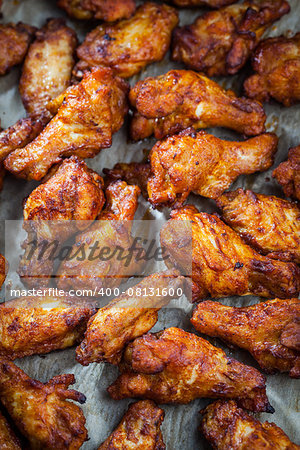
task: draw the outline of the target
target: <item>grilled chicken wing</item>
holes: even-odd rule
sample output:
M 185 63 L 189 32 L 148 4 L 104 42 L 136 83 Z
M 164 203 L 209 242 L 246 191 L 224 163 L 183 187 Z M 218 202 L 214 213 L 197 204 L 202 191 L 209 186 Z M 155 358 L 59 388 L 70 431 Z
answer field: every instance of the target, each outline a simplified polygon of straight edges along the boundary
M 21 260 L 18 272 L 24 284 L 39 287 L 48 285 L 53 272 L 54 260 L 51 256 L 56 246 L 62 243 L 76 232 L 81 231 L 88 227 L 101 211 L 105 201 L 102 189 L 103 185 L 103 180 L 98 174 L 87 167 L 85 162 L 73 155 L 70 159 L 65 159 L 56 172 L 50 179 L 36 188 L 25 201 L 23 214 L 24 218 L 23 228 L 27 231 L 28 237 L 23 246 L 25 250 Z
M 176 328 L 171 328 L 158 333 L 145 335 L 136 339 L 125 350 L 124 359 L 120 366 L 121 374 L 118 378 L 107 390 L 113 399 L 120 399 L 130 397 L 138 397 L 151 399 L 160 403 L 187 403 L 197 398 L 235 398 L 241 406 L 254 411 L 274 411 L 267 399 L 265 387 L 265 378 L 257 370 L 226 356 L 224 351 L 215 347 L 205 340 L 195 335 Z
M 21 444 L 19 440 L 12 429 L 10 425 L 7 421 L 5 417 L 0 413 L 0 446 L 1 450 L 22 450 Z
M 277 148 L 278 137 L 274 134 L 266 133 L 243 142 L 224 141 L 203 131 L 196 132 L 192 129 L 188 129 L 175 136 L 171 136 L 162 141 L 157 142 L 151 151 L 149 156 L 151 165 L 151 174 L 147 185 L 149 200 L 154 207 L 162 205 L 181 205 L 192 191 L 197 194 L 210 198 L 215 198 L 225 191 L 240 174 L 249 174 L 259 171 L 267 170 L 273 163 L 273 156 Z
M 207 301 L 200 303 L 194 311 L 191 321 L 197 331 L 214 337 L 218 337 L 227 342 L 248 350 L 266 372 L 273 373 L 277 370 L 281 372 L 289 372 L 291 377 L 300 378 L 300 299 L 288 299 L 284 300 L 276 299 L 243 308 L 225 306 L 217 302 Z
M 137 83 L 130 91 L 130 99 L 132 106 L 136 109 L 131 125 L 131 137 L 135 140 L 143 139 L 154 133 L 156 139 L 161 139 L 167 135 L 173 134 L 191 126 L 195 129 L 218 126 L 225 127 L 250 136 L 262 133 L 265 129 L 265 113 L 260 103 L 243 98 L 239 98 L 230 90 L 226 91 L 213 81 L 203 75 L 191 71 L 173 70 L 166 74 L 155 77 L 149 77 Z
M 222 210 L 224 220 L 250 245 L 263 254 L 267 255 L 271 258 L 287 261 L 292 261 L 300 264 L 300 210 L 297 204 L 273 196 L 269 196 L 255 193 L 249 190 L 238 189 L 237 191 L 229 192 L 224 194 L 217 199 L 217 204 Z
M 89 319 L 96 311 L 92 306 L 87 303 L 75 301 L 76 298 L 63 299 L 51 297 L 33 298 L 28 297 L 17 299 L 4 303 L 0 307 L 0 357 L 11 360 L 34 354 L 45 354 L 55 350 L 62 349 L 75 345 L 82 339 Z
M 90 319 L 87 328 L 84 339 L 76 351 L 76 360 L 83 365 L 88 365 L 89 363 L 105 361 L 116 365 L 120 362 L 123 350 L 126 344 L 130 341 L 148 332 L 157 322 L 159 309 L 168 304 L 171 299 L 180 297 L 177 292 L 182 285 L 184 278 L 179 276 L 179 271 L 167 271 L 160 273 L 156 273 L 145 278 L 131 289 L 138 293 L 134 296 L 130 295 L 127 291 L 112 301 L 105 307 L 99 309 L 96 315 Z M 166 289 L 168 295 L 157 294 Z M 146 292 L 146 296 L 137 295 Z
M 48 21 L 44 27 L 36 33 L 36 39 L 31 45 L 25 60 L 19 86 L 20 92 L 24 106 L 28 114 L 34 118 L 38 118 L 43 114 L 48 113 L 50 119 L 51 115 L 47 110 L 47 104 L 63 92 L 69 86 L 71 78 L 74 61 L 73 55 L 77 44 L 77 40 L 75 32 L 71 29 L 67 27 L 62 19 L 53 19 Z
M 185 269 L 191 258 L 190 252 L 192 243 L 192 265 L 193 301 L 201 300 L 210 296 L 216 298 L 237 295 L 257 295 L 263 297 L 269 297 L 290 298 L 298 295 L 300 287 L 300 270 L 296 264 L 273 260 L 258 253 L 242 241 L 239 235 L 221 221 L 217 216 L 199 212 L 194 206 L 189 205 L 172 211 L 171 218 L 164 226 L 161 231 L 161 243 L 170 256 L 170 261 L 178 268 Z M 178 226 L 178 220 L 182 220 L 182 225 Z
M 65 10 L 70 16 L 76 19 L 99 19 L 108 22 L 112 22 L 122 19 L 128 18 L 135 12 L 135 0 L 62 0 L 58 0 L 58 6 Z
M 147 185 L 150 174 L 150 163 L 139 163 L 133 162 L 131 163 L 118 163 L 111 169 L 104 168 L 103 171 L 107 181 L 112 182 L 118 180 L 122 180 L 131 185 L 136 185 L 140 188 L 143 195 L 146 199 L 148 198 L 147 189 Z
M 158 61 L 162 60 L 170 45 L 172 31 L 178 22 L 178 15 L 175 9 L 169 6 L 146 2 L 139 7 L 134 15 L 131 19 L 122 21 L 115 24 L 104 24 L 99 26 L 89 33 L 82 45 L 77 49 L 77 54 L 80 61 L 76 66 L 74 71 L 76 76 L 81 76 L 84 71 L 96 66 L 107 66 L 112 68 L 117 75 L 127 78 L 138 73 L 149 64 Z
M 72 254 L 78 254 L 77 258 L 67 259 L 62 262 L 57 273 L 58 279 L 57 283 L 60 289 L 75 288 L 80 289 L 92 289 L 96 296 L 103 296 L 99 291 L 108 287 L 112 288 L 120 285 L 122 280 L 134 275 L 139 274 L 145 261 L 143 249 L 137 245 L 135 251 L 131 250 L 134 240 L 130 233 L 133 219 L 138 205 L 138 198 L 140 191 L 137 186 L 128 186 L 124 181 L 118 181 L 108 186 L 105 192 L 107 201 L 105 207 L 98 217 L 97 221 L 86 231 L 78 235 L 72 250 Z
M 169 1 L 175 5 L 179 7 L 185 7 L 204 6 L 208 6 L 212 8 L 219 8 L 223 6 L 228 5 L 235 2 L 235 0 L 167 0 Z
M 120 78 L 113 76 L 111 69 L 107 68 L 98 68 L 85 75 L 81 83 L 70 87 L 52 103 L 52 110 L 58 109 L 57 113 L 45 128 L 35 140 L 22 149 L 18 149 L 11 153 L 5 161 L 5 167 L 15 175 L 23 178 L 39 180 L 46 175 L 52 165 L 59 162 L 62 157 L 74 155 L 86 158 L 95 156 L 101 149 L 111 146 L 112 134 L 122 126 L 127 109 L 126 96 L 128 89 L 127 83 Z
M 7 24 L 0 24 L 0 76 L 5 74 L 14 66 L 20 64 L 23 60 L 27 52 L 29 45 L 36 30 L 36 28 L 19 22 L 17 25 L 11 23 Z
M 210 76 L 221 76 L 237 73 L 245 64 L 267 28 L 274 22 L 290 11 L 289 3 L 285 0 L 247 0 L 243 2 L 225 7 L 217 11 L 212 11 L 198 17 L 193 24 L 182 27 L 176 28 L 174 35 L 172 56 L 173 60 L 184 62 L 189 68 L 203 72 Z
M 274 170 L 272 175 L 278 182 L 282 187 L 284 192 L 287 197 L 293 197 L 300 200 L 300 145 L 290 149 L 289 152 L 287 161 L 283 162 Z
M 203 416 L 200 429 L 206 438 L 215 450 L 247 450 L 251 449 L 260 450 L 300 450 L 299 446 L 292 443 L 282 429 L 273 423 L 266 422 L 262 423 L 252 416 L 246 413 L 243 409 L 239 408 L 236 402 L 232 400 L 228 401 L 218 400 L 201 411 Z
M 252 60 L 252 64 L 253 68 L 256 73 L 248 78 L 243 85 L 247 96 L 262 101 L 269 101 L 271 97 L 285 105 L 283 106 L 289 106 L 300 101 L 300 32 L 293 37 L 289 38 L 283 36 L 266 39 L 259 45 L 254 54 Z
M 20 431 L 29 441 L 32 448 L 49 450 L 58 449 L 78 450 L 87 438 L 87 431 L 85 427 L 85 419 L 81 409 L 68 399 L 83 403 L 85 402 L 85 396 L 74 390 L 68 390 L 68 386 L 75 383 L 74 375 L 70 374 L 56 376 L 45 384 L 32 379 L 13 363 L 1 359 L 0 364 L 0 398 L 2 403 Z
M 131 403 L 121 422 L 111 435 L 107 438 L 105 442 L 101 444 L 98 450 L 108 450 L 117 449 L 128 450 L 132 449 L 155 450 L 164 450 L 166 447 L 164 443 L 160 427 L 164 418 L 164 411 L 158 407 L 154 402 L 147 400 Z

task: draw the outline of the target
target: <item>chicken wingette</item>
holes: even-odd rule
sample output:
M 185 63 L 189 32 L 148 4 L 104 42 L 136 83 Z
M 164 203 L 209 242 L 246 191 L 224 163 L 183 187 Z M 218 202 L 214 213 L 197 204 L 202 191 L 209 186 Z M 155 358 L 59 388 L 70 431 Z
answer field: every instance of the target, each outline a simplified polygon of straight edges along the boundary
M 223 127 L 232 129 L 248 136 L 257 135 L 265 131 L 265 123 L 266 117 L 262 105 L 255 101 L 244 98 L 239 98 L 230 90 L 225 90 L 216 83 L 205 76 L 192 71 L 180 70 L 172 70 L 165 74 L 154 77 L 149 77 L 136 83 L 130 91 L 129 98 L 134 111 L 131 127 L 131 136 L 133 140 L 139 140 L 154 135 L 157 140 L 169 135 L 174 134 L 191 126 L 196 129 L 211 127 Z
M 225 193 L 216 200 L 218 206 L 222 211 L 223 218 L 228 225 L 242 237 L 244 241 L 261 253 L 266 255 L 271 258 L 287 261 L 292 261 L 300 264 L 300 209 L 297 204 L 274 196 L 270 196 L 259 194 L 249 190 L 239 189 L 235 191 Z
M 108 22 L 113 22 L 122 19 L 128 18 L 135 12 L 135 0 L 62 0 L 58 0 L 57 4 L 69 14 L 72 18 L 84 20 L 99 19 Z
M 223 398 L 236 399 L 239 405 L 253 411 L 262 411 L 273 412 L 266 395 L 265 378 L 257 370 L 226 356 L 225 351 L 215 347 L 202 338 L 177 328 L 170 328 L 158 333 L 145 335 L 136 339 L 126 348 L 123 359 L 120 365 L 121 374 L 118 378 L 107 390 L 113 399 L 120 399 L 132 397 L 151 399 L 160 403 L 180 403 L 185 404 L 197 398 Z
M 288 159 L 280 164 L 273 172 L 273 176 L 278 182 L 281 185 L 284 192 L 287 197 L 292 197 L 300 201 L 300 145 L 290 149 L 288 155 Z
M 290 376 L 296 378 L 300 378 L 300 300 L 296 299 L 276 299 L 246 307 L 232 307 L 211 301 L 206 301 L 199 304 L 194 311 L 191 321 L 195 328 L 201 333 L 220 338 L 226 342 L 232 344 L 249 351 L 266 373 L 283 372 L 289 372 Z
M 276 151 L 278 139 L 275 134 L 265 133 L 245 141 L 239 142 L 222 140 L 203 131 L 196 132 L 192 129 L 187 129 L 177 135 L 171 136 L 155 144 L 149 155 L 151 167 L 151 173 L 147 185 L 149 200 L 155 208 L 162 205 L 175 206 L 180 206 L 187 198 L 190 192 L 210 198 L 216 198 L 224 192 L 239 175 L 252 173 L 267 170 L 273 163 L 273 156 Z
M 172 263 L 180 269 L 188 272 L 192 257 L 193 301 L 198 301 L 210 297 L 217 298 L 231 296 L 255 295 L 263 297 L 269 297 L 290 298 L 298 295 L 300 287 L 300 271 L 297 264 L 271 259 L 258 253 L 244 242 L 240 236 L 215 215 L 199 212 L 194 206 L 188 205 L 171 212 L 171 218 L 163 227 L 161 231 L 161 244 L 171 258 L 165 260 L 168 264 Z

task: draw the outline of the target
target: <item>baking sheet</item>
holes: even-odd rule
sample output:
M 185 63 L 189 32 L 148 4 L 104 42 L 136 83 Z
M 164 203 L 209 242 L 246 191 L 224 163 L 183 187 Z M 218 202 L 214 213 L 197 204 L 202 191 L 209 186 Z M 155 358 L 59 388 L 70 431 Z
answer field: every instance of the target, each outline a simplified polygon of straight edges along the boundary
M 87 420 L 87 426 L 90 440 L 83 445 L 83 450 L 95 450 L 117 425 L 131 400 L 117 401 L 110 400 L 105 388 L 117 377 L 117 369 L 111 365 L 101 364 L 92 364 L 85 368 L 74 361 L 74 348 L 40 357 L 28 357 L 16 362 L 32 377 L 45 382 L 54 375 L 66 373 L 74 373 L 77 381 L 75 387 L 86 395 L 88 401 L 82 407 Z M 167 449 L 192 450 L 210 448 L 197 430 L 199 423 L 199 410 L 207 404 L 208 400 L 196 400 L 188 405 L 178 406 L 162 406 L 166 413 L 162 430 Z M 267 392 L 271 403 L 275 409 L 275 414 L 257 414 L 258 419 L 273 421 L 285 431 L 294 442 L 300 444 L 299 405 L 298 382 L 285 375 L 267 376 Z M 275 160 L 275 166 L 285 159 L 289 148 L 300 143 L 299 129 L 300 119 L 300 105 L 288 108 L 273 103 L 265 107 L 268 117 L 268 131 L 275 131 L 280 138 L 278 151 Z M 55 0 L 4 0 L 2 22 L 14 22 L 21 21 L 40 27 L 49 17 L 65 17 L 64 13 L 55 6 Z M 87 161 L 89 166 L 100 173 L 104 167 L 111 167 L 118 161 L 139 161 L 143 159 L 145 149 L 150 150 L 155 140 L 148 140 L 134 144 L 128 143 L 126 125 L 114 136 L 112 148 L 104 150 L 95 158 Z M 18 91 L 18 81 L 21 69 L 16 68 L 6 76 L 0 78 L 0 115 L 2 128 L 6 128 L 25 115 Z M 38 183 L 19 180 L 7 175 L 1 197 L 0 220 L 14 220 L 22 218 L 22 201 Z M 262 193 L 282 196 L 282 191 L 271 179 L 272 169 L 265 173 L 240 178 L 231 188 L 244 187 Z M 192 306 L 185 309 L 166 309 L 159 312 L 159 320 L 153 330 L 158 331 L 164 327 L 178 326 L 188 331 L 195 332 L 189 322 Z M 300 31 L 300 4 L 298 0 L 290 0 L 291 12 L 274 25 L 267 35 L 276 36 L 283 33 Z M 131 80 L 131 83 L 148 76 L 164 73 L 173 68 L 181 68 L 181 65 L 170 62 L 167 54 L 165 61 L 150 66 L 138 76 Z M 232 351 L 218 341 L 211 339 L 213 343 L 224 348 L 229 355 L 258 368 L 256 362 L 245 352 L 237 350 Z M 149 209 L 149 205 L 142 200 L 136 218 L 142 218 L 148 210 L 147 218 L 166 218 L 169 211 L 157 212 Z M 222 85 L 239 91 L 241 82 L 247 73 L 248 67 L 240 75 L 219 80 Z M 210 212 L 215 211 L 214 202 L 191 195 L 189 201 L 194 203 L 202 210 Z M 246 297 L 238 299 L 221 299 L 223 303 L 243 306 L 257 302 L 255 297 Z M 180 10 L 181 24 L 191 23 L 201 10 Z M 67 20 L 68 24 L 75 29 L 81 41 L 85 32 L 92 28 L 75 21 Z M 228 130 L 214 129 L 212 134 L 225 138 L 238 138 Z

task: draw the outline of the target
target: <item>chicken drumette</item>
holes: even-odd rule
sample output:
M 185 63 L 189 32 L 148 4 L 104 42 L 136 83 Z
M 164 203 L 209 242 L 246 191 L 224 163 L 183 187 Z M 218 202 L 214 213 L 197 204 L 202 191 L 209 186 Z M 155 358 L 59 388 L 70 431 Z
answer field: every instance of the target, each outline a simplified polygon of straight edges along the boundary
M 282 187 L 284 192 L 287 197 L 292 197 L 300 200 L 300 145 L 290 149 L 289 152 L 287 161 L 282 162 L 273 172 L 273 176 L 278 182 Z
M 254 54 L 252 60 L 252 64 L 253 68 L 256 73 L 248 78 L 243 85 L 247 96 L 260 101 L 268 101 L 272 98 L 284 104 L 284 106 L 289 106 L 300 101 L 300 33 L 297 33 L 294 37 L 288 38 L 284 36 L 266 39 L 259 45 Z
M 247 0 L 243 2 L 225 7 L 217 11 L 212 11 L 198 17 L 193 24 L 177 28 L 174 33 L 172 58 L 176 61 L 184 62 L 189 68 L 203 72 L 210 76 L 222 76 L 238 72 L 245 64 L 267 28 L 274 22 L 291 10 L 286 0 Z
M 162 60 L 170 45 L 172 31 L 178 23 L 178 16 L 176 10 L 169 6 L 146 2 L 139 7 L 134 15 L 131 19 L 122 21 L 115 24 L 106 24 L 100 25 L 91 32 L 77 51 L 79 62 L 74 69 L 75 75 L 80 77 L 84 71 L 96 66 L 107 66 L 112 68 L 117 75 L 127 78 L 139 72 L 150 63 Z
M 151 399 L 160 403 L 188 403 L 197 398 L 225 398 L 236 399 L 240 405 L 253 411 L 264 411 L 273 412 L 266 395 L 265 378 L 257 370 L 226 356 L 224 351 L 215 347 L 205 340 L 195 335 L 176 328 L 170 328 L 155 334 L 148 334 L 136 339 L 126 348 L 122 362 L 120 366 L 121 374 L 118 378 L 107 390 L 113 399 L 121 399 L 129 397 L 135 397 Z
M 192 247 L 192 265 L 193 301 L 201 300 L 210 296 L 216 298 L 237 295 L 257 295 L 263 297 L 269 297 L 290 298 L 298 295 L 300 286 L 300 270 L 296 264 L 271 259 L 258 253 L 245 243 L 242 238 L 221 220 L 217 216 L 199 212 L 194 206 L 188 205 L 172 211 L 171 218 L 164 226 L 161 231 L 161 243 L 171 257 L 169 261 L 180 269 L 188 270 L 187 265 L 191 264 L 191 245 Z
M 165 446 L 160 428 L 164 418 L 164 411 L 158 407 L 154 402 L 147 400 L 139 401 L 130 405 L 121 422 L 111 435 L 107 438 L 105 442 L 101 444 L 98 450 L 105 450 L 120 449 L 127 450 L 131 449 L 150 450 L 165 450 Z
M 291 377 L 300 378 L 300 300 L 296 299 L 277 299 L 246 307 L 229 307 L 213 301 L 207 301 L 200 303 L 194 311 L 191 322 L 198 331 L 207 335 L 220 338 L 226 342 L 248 350 L 266 372 L 273 373 L 277 370 L 281 372 L 289 372 Z
M 127 109 L 126 97 L 128 90 L 128 84 L 120 78 L 114 77 L 111 68 L 97 68 L 86 74 L 80 83 L 72 86 L 51 103 L 51 112 L 58 112 L 36 139 L 25 147 L 12 152 L 5 161 L 5 168 L 15 175 L 22 178 L 39 180 L 46 175 L 53 164 L 60 162 L 62 157 L 74 155 L 86 158 L 95 156 L 103 148 L 110 147 L 112 142 L 112 134 L 122 126 Z
M 130 91 L 130 102 L 135 110 L 131 125 L 131 137 L 135 140 L 139 140 L 154 134 L 156 139 L 161 139 L 166 136 L 180 131 L 191 126 L 196 129 L 219 126 L 229 128 L 249 136 L 264 133 L 266 116 L 260 103 L 244 98 L 238 98 L 232 91 L 223 89 L 216 83 L 205 76 L 192 71 L 178 70 L 173 70 L 165 74 L 155 77 L 149 77 L 137 83 Z
M 76 19 L 82 19 L 86 20 L 95 19 L 99 19 L 107 22 L 111 22 L 131 17 L 135 10 L 135 0 L 62 0 L 58 0 L 57 5 L 63 9 L 72 17 Z
M 206 438 L 215 450 L 248 450 L 252 449 L 259 450 L 299 450 L 300 446 L 293 444 L 283 430 L 273 423 L 267 422 L 263 423 L 246 413 L 243 409 L 239 408 L 234 400 L 228 401 L 220 400 L 211 404 L 201 411 L 202 415 L 202 420 L 200 429 Z
M 278 137 L 274 134 L 266 133 L 243 142 L 225 141 L 203 131 L 196 132 L 192 129 L 188 129 L 175 136 L 171 136 L 162 141 L 157 142 L 151 151 L 149 157 L 151 165 L 151 174 L 147 185 L 149 200 L 154 207 L 162 205 L 181 205 L 191 192 L 210 198 L 216 198 L 225 191 L 240 174 L 249 174 L 259 171 L 267 170 L 273 163 L 273 156 L 277 148 Z

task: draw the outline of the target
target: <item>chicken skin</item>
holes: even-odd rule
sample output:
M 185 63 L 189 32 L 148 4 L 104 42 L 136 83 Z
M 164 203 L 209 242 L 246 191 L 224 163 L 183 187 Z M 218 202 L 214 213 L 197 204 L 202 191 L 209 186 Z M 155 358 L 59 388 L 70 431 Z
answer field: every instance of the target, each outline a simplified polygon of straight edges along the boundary
M 300 446 L 292 443 L 282 429 L 273 423 L 266 422 L 262 423 L 252 416 L 246 413 L 243 409 L 239 408 L 236 402 L 232 400 L 229 401 L 219 400 L 211 404 L 201 411 L 202 415 L 202 420 L 200 429 L 214 450 L 247 450 L 251 449 L 260 450 L 299 450 Z
M 19 440 L 13 431 L 11 427 L 4 416 L 3 416 L 0 411 L 0 448 L 3 450 L 22 450 L 21 444 Z
M 77 53 L 79 61 L 74 71 L 76 76 L 80 77 L 84 71 L 96 66 L 104 66 L 111 67 L 117 75 L 126 78 L 130 77 L 138 73 L 145 67 L 153 62 L 162 60 L 170 45 L 172 31 L 178 23 L 178 15 L 175 9 L 166 5 L 160 5 L 150 2 L 146 2 L 139 7 L 134 15 L 131 19 L 122 21 L 115 24 L 102 24 L 89 33 L 82 45 L 78 48 Z
M 236 191 L 225 193 L 217 199 L 217 206 L 222 209 L 223 217 L 226 223 L 232 228 L 242 237 L 245 242 L 253 247 L 261 253 L 266 255 L 271 258 L 287 261 L 292 261 L 300 264 L 300 209 L 297 204 L 274 196 L 269 196 L 255 193 L 249 190 L 238 189 Z
M 130 185 L 137 185 L 141 190 L 142 195 L 148 200 L 147 185 L 150 174 L 151 168 L 149 163 L 139 163 L 133 162 L 131 163 L 118 163 L 111 169 L 104 168 L 103 172 L 105 175 L 105 180 L 108 180 L 108 182 L 111 182 L 119 180 L 125 181 Z
M 135 0 L 62 0 L 58 0 L 57 5 L 65 10 L 70 17 L 81 20 L 99 19 L 108 22 L 113 22 L 122 19 L 128 18 L 135 12 Z
M 196 133 L 194 129 L 190 128 L 174 136 L 169 137 L 162 141 L 157 142 L 150 152 L 151 174 L 147 185 L 149 200 L 155 208 L 162 205 L 173 206 L 180 206 L 187 198 L 190 192 L 210 198 L 216 198 L 225 191 L 240 174 L 249 174 L 259 171 L 267 170 L 273 163 L 273 156 L 277 148 L 278 139 L 275 134 L 266 133 L 243 142 L 226 141 L 209 134 L 202 130 Z
M 101 444 L 98 450 L 108 450 L 117 449 L 128 450 L 132 449 L 155 450 L 165 450 L 166 447 L 164 443 L 160 427 L 164 419 L 164 411 L 158 407 L 154 402 L 147 400 L 131 403 L 121 422 L 111 435 L 107 438 L 105 442 Z
M 231 90 L 225 91 L 216 83 L 205 76 L 192 71 L 178 70 L 172 70 L 166 74 L 155 77 L 149 77 L 139 82 L 131 89 L 129 99 L 135 111 L 131 125 L 131 136 L 133 140 L 141 140 L 154 134 L 156 139 L 161 139 L 166 136 L 176 133 L 191 126 L 196 129 L 216 126 L 229 128 L 249 136 L 259 134 L 265 131 L 265 124 L 266 116 L 260 103 L 244 98 L 238 98 Z
M 76 359 L 80 364 L 85 365 L 94 362 L 100 362 L 105 361 L 113 364 L 117 364 L 121 361 L 122 352 L 126 344 L 137 337 L 141 336 L 149 331 L 157 322 L 159 309 L 168 304 L 171 299 L 180 297 L 177 292 L 182 285 L 184 278 L 179 276 L 179 271 L 165 271 L 167 272 L 155 273 L 145 278 L 132 288 L 138 293 L 147 292 L 145 297 L 140 295 L 132 296 L 127 291 L 112 301 L 106 306 L 98 310 L 97 314 L 90 319 L 87 328 L 84 339 L 76 351 Z M 158 295 L 157 292 L 162 292 L 163 288 L 167 291 L 168 295 Z
M 187 270 L 186 266 L 190 263 L 192 246 L 192 261 L 193 301 L 202 300 L 210 296 L 216 298 L 231 296 L 257 295 L 263 297 L 269 297 L 290 298 L 298 295 L 300 287 L 300 270 L 296 264 L 271 259 L 258 253 L 242 241 L 239 235 L 230 228 L 221 220 L 217 216 L 199 212 L 194 206 L 188 205 L 172 211 L 171 218 L 164 226 L 161 231 L 161 244 L 166 250 L 170 256 L 168 263 L 172 262 L 177 268 Z M 182 221 L 179 227 L 178 220 Z
M 300 33 L 298 33 L 290 38 L 283 36 L 267 39 L 261 42 L 254 54 L 252 60 L 252 67 L 256 73 L 248 78 L 244 84 L 244 89 L 247 97 L 262 101 L 260 102 L 268 101 L 273 98 L 287 107 L 300 101 L 300 89 L 299 85 L 300 73 Z
M 0 76 L 4 75 L 10 71 L 10 69 L 16 65 L 21 64 L 27 52 L 30 43 L 37 28 L 19 22 L 18 24 L 0 24 Z
M 47 104 L 67 89 L 70 83 L 74 61 L 73 55 L 77 44 L 77 40 L 75 32 L 71 29 L 67 27 L 62 19 L 53 19 L 48 21 L 46 25 L 37 32 L 35 41 L 31 44 L 23 66 L 19 87 L 20 92 L 24 106 L 28 114 L 35 119 L 39 118 L 43 114 L 51 114 L 47 110 Z
M 123 361 L 120 366 L 121 374 L 118 378 L 107 390 L 113 399 L 121 399 L 129 397 L 135 397 L 151 399 L 160 403 L 179 403 L 186 404 L 197 398 L 225 398 L 236 399 L 241 406 L 253 411 L 262 411 L 273 412 L 266 395 L 265 378 L 257 370 L 226 356 L 224 351 L 215 347 L 202 338 L 177 328 L 170 328 L 158 333 L 145 335 L 136 339 L 125 350 Z
M 199 304 L 194 311 L 191 321 L 198 332 L 214 337 L 218 337 L 227 342 L 249 351 L 266 373 L 283 372 L 289 372 L 291 377 L 300 378 L 300 300 L 296 299 L 276 299 L 246 307 L 229 307 L 213 301 L 206 301 Z
M 23 228 L 27 231 L 28 237 L 22 246 L 25 250 L 20 263 L 18 272 L 24 284 L 33 287 L 44 287 L 49 284 L 53 271 L 55 248 L 59 251 L 60 245 L 72 235 L 87 228 L 100 212 L 105 202 L 104 194 L 102 190 L 103 180 L 98 174 L 87 167 L 85 162 L 73 155 L 70 159 L 65 159 L 56 172 L 50 179 L 36 188 L 25 201 L 23 214 L 24 220 Z
M 1 288 L 5 280 L 8 268 L 8 264 L 5 258 L 0 253 L 0 288 Z
M 67 401 L 68 399 L 82 403 L 85 403 L 85 396 L 77 391 L 68 389 L 69 385 L 75 382 L 74 375 L 70 374 L 56 376 L 44 384 L 36 380 L 32 379 L 13 363 L 1 359 L 0 364 L 0 397 L 1 401 L 19 430 L 29 441 L 31 448 L 48 450 L 61 449 L 78 450 L 87 439 L 87 431 L 85 427 L 85 419 L 81 409 L 75 403 Z
M 245 64 L 264 33 L 272 24 L 290 11 L 289 3 L 285 0 L 246 0 L 246 1 L 225 7 L 217 11 L 212 11 L 198 17 L 193 24 L 176 28 L 174 33 L 172 59 L 176 61 L 184 62 L 189 68 L 203 72 L 209 76 L 222 76 L 236 74 Z
M 103 148 L 110 147 L 112 142 L 112 134 L 122 126 L 127 109 L 126 97 L 128 90 L 128 84 L 120 78 L 113 76 L 111 69 L 107 68 L 98 68 L 85 75 L 79 84 L 71 86 L 52 103 L 52 111 L 58 110 L 54 117 L 36 139 L 22 149 L 18 149 L 11 153 L 5 161 L 5 168 L 20 178 L 39 180 L 45 176 L 53 164 L 60 162 L 62 157 L 74 155 L 85 158 L 94 157 Z
M 273 172 L 273 176 L 282 187 L 284 192 L 287 197 L 292 197 L 300 201 L 300 145 L 290 149 L 289 152 L 287 161 L 282 162 Z
M 68 299 L 64 298 L 44 297 L 40 298 L 36 297 L 32 298 L 25 298 L 15 299 L 0 305 L 0 357 L 11 360 L 34 354 L 45 354 L 55 350 L 65 349 L 79 343 L 83 336 L 89 319 L 96 311 L 91 305 L 82 301 L 79 303 L 74 297 Z

